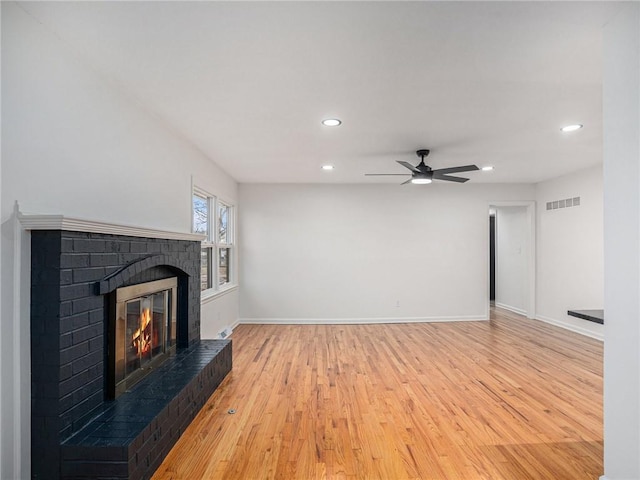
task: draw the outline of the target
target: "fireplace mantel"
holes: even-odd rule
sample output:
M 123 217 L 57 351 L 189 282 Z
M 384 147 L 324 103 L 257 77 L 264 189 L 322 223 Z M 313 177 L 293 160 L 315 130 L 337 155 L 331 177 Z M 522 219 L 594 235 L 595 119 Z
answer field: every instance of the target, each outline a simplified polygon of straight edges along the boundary
M 131 236 L 136 237 L 194 241 L 201 241 L 205 239 L 204 235 L 191 233 L 177 232 L 125 225 L 75 218 L 62 215 L 50 215 L 28 214 L 18 213 L 17 216 L 22 226 L 27 230 L 56 230 Z

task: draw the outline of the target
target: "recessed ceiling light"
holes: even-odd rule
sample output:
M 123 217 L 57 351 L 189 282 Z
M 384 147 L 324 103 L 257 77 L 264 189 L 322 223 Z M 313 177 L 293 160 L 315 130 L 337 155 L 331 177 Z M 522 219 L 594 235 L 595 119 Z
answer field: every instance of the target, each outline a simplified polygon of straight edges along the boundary
M 491 171 L 495 168 L 492 166 L 485 166 L 480 170 L 485 171 Z
M 322 121 L 323 126 L 334 127 L 341 125 L 341 120 L 334 118 L 329 118 L 331 119 L 326 119 Z
M 582 124 L 574 124 L 572 125 L 568 125 L 566 126 L 561 128 L 561 131 L 566 132 L 571 132 L 576 131 L 584 127 L 583 126 Z
M 335 167 L 332 165 L 324 165 L 321 168 L 324 170 L 328 170 L 326 171 L 333 170 Z

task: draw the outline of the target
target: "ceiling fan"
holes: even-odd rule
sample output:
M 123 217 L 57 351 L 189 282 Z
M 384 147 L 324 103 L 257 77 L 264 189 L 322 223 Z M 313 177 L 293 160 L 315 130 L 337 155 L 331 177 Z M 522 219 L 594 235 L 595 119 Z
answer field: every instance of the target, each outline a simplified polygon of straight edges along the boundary
M 402 176 L 411 175 L 410 179 L 402 183 L 402 185 L 409 183 L 420 184 L 427 184 L 432 182 L 432 180 L 441 180 L 462 183 L 466 182 L 470 179 L 450 175 L 448 174 L 479 170 L 476 165 L 469 165 L 438 169 L 434 170 L 424 163 L 424 158 L 429 155 L 430 150 L 426 149 L 419 149 L 416 153 L 421 159 L 420 163 L 414 166 L 407 162 L 403 161 L 396 161 L 411 171 L 411 174 L 365 174 L 365 176 Z

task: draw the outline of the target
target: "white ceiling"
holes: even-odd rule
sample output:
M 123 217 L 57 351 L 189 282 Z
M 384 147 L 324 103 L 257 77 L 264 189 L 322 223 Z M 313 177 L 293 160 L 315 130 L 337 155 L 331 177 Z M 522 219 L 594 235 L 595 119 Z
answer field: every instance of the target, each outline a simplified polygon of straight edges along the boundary
M 402 177 L 365 177 L 363 173 L 407 173 L 395 160 L 417 163 L 416 148 L 429 148 L 433 151 L 427 162 L 433 169 L 464 164 L 495 165 L 494 172 L 468 172 L 471 182 L 536 182 L 602 163 L 601 28 L 619 7 L 611 2 L 392 2 L 22 2 L 21 7 L 50 29 L 95 70 L 201 150 L 239 182 L 270 182 L 401 183 Z M 581 122 L 586 128 L 571 134 L 560 133 L 561 125 Z M 326 128 L 319 122 L 325 117 L 339 117 L 344 123 L 338 128 Z M 332 173 L 320 170 L 325 162 L 336 166 Z

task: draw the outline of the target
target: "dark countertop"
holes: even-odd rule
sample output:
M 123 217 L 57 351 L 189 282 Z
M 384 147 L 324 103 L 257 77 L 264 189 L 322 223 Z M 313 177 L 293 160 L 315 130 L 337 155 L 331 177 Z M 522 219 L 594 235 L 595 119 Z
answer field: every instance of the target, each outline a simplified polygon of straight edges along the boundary
M 594 322 L 600 324 L 604 324 L 604 310 L 591 309 L 593 310 L 568 310 L 567 314 L 571 316 Z

